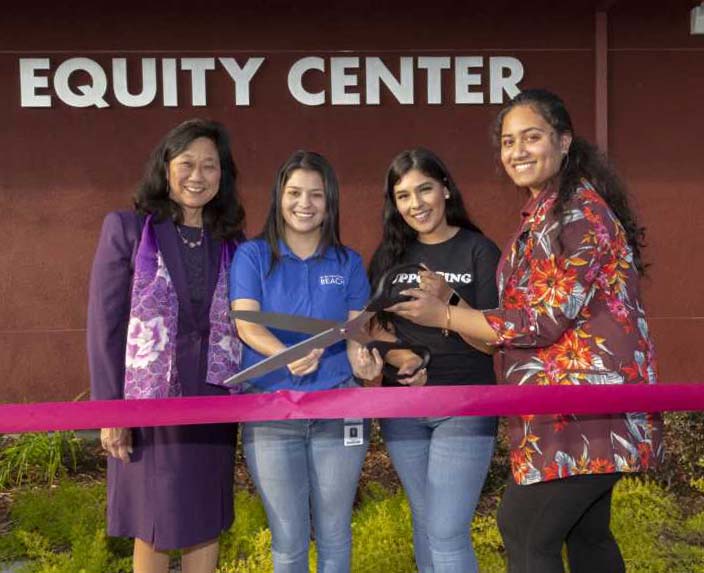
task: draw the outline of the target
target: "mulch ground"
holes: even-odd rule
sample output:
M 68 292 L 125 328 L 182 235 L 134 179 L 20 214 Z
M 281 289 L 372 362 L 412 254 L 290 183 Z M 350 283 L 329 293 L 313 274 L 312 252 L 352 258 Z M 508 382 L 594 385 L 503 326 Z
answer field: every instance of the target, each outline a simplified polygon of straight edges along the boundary
M 0 492 L 0 536 L 4 535 L 9 532 L 10 527 L 9 510 L 11 503 L 12 498 L 10 492 Z

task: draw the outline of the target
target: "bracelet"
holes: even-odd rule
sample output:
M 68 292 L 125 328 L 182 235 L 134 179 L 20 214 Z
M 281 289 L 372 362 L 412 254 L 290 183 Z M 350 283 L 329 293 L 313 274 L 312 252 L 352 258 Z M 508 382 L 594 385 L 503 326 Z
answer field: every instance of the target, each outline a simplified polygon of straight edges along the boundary
M 449 337 L 450 332 L 451 318 L 451 306 L 448 304 L 445 309 L 446 313 L 446 321 L 444 329 L 443 327 L 442 329 L 442 333 L 445 337 Z

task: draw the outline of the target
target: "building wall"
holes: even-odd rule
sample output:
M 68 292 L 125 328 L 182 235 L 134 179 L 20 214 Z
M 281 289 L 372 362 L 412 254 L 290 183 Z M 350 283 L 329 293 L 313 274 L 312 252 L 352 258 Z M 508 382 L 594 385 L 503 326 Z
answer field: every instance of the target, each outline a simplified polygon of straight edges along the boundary
M 391 158 L 402 149 L 422 144 L 436 151 L 450 167 L 477 222 L 501 247 L 509 237 L 524 199 L 499 171 L 490 141 L 490 127 L 499 105 L 455 105 L 452 72 L 444 72 L 442 105 L 425 104 L 425 72 L 415 72 L 414 105 L 403 105 L 383 90 L 380 105 L 332 106 L 307 107 L 292 99 L 285 81 L 292 63 L 307 56 L 332 57 L 380 57 L 395 72 L 402 56 L 482 56 L 481 89 L 488 101 L 489 57 L 518 57 L 526 70 L 521 88 L 545 86 L 564 96 L 579 133 L 593 140 L 595 117 L 595 3 L 536 0 L 526 7 L 499 0 L 481 8 L 440 0 L 430 10 L 392 2 L 380 8 L 370 1 L 343 4 L 260 2 L 246 6 L 160 2 L 106 7 L 84 1 L 48 10 L 20 6 L 0 21 L 0 228 L 4 239 L 0 259 L 0 401 L 68 400 L 89 388 L 85 351 L 85 311 L 89 270 L 102 219 L 107 210 L 127 209 L 149 152 L 169 128 L 190 117 L 203 116 L 220 120 L 230 129 L 251 236 L 261 228 L 275 170 L 295 148 L 320 150 L 335 166 L 342 185 L 342 238 L 369 258 L 381 233 L 382 177 Z M 689 11 L 695 2 L 670 1 L 666 10 L 629 1 L 612 3 L 609 13 L 609 154 L 630 187 L 648 233 L 646 257 L 652 263 L 644 288 L 665 382 L 704 380 L 704 358 L 694 345 L 703 330 L 704 302 L 699 293 L 702 242 L 697 217 L 704 200 L 699 192 L 704 181 L 701 136 L 704 121 L 699 107 L 704 98 L 704 36 L 689 36 Z M 221 68 L 206 77 L 208 107 L 192 106 L 187 74 L 179 73 L 179 107 L 163 107 L 160 89 L 152 106 L 125 108 L 108 91 L 106 108 L 74 108 L 59 101 L 51 87 L 36 92 L 54 95 L 52 108 L 20 107 L 19 58 L 50 58 L 52 70 L 38 73 L 51 78 L 62 61 L 76 57 L 91 58 L 109 72 L 111 58 L 127 57 L 130 89 L 137 91 L 141 85 L 140 58 L 233 57 L 240 63 L 253 56 L 266 58 L 251 84 L 251 106 L 234 106 L 233 83 Z M 305 84 L 310 91 L 329 88 L 329 74 L 310 73 Z M 87 77 L 75 74 L 73 86 L 85 82 Z M 364 73 L 359 73 L 360 92 L 364 93 Z

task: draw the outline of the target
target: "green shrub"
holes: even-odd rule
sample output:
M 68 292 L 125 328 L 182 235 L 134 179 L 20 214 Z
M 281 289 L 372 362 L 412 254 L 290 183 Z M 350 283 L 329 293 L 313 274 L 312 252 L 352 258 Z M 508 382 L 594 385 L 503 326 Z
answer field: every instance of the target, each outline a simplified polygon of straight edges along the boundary
M 267 529 L 267 518 L 262 503 L 258 497 L 245 491 L 238 491 L 235 497 L 235 521 L 229 530 L 220 536 L 220 562 L 233 562 L 255 553 L 260 543 L 259 534 Z
M 406 573 L 415 571 L 412 538 L 411 515 L 405 496 L 401 491 L 391 494 L 385 491 L 381 485 L 370 483 L 361 494 L 362 501 L 353 517 L 352 527 L 353 543 L 352 555 L 353 571 L 361 573 L 375 573 L 379 571 Z
M 114 573 L 131 570 L 131 544 L 128 540 L 107 539 L 105 533 L 105 483 L 99 482 L 83 485 L 65 481 L 57 486 L 47 489 L 34 487 L 17 491 L 11 508 L 10 517 L 15 527 L 0 540 L 0 560 L 27 558 L 34 560 L 28 571 L 41 573 L 75 573 L 82 570 L 86 573 Z
M 495 515 L 475 515 L 472 526 L 472 535 L 473 545 L 479 566 L 481 573 L 504 573 L 506 570 L 506 563 L 503 552 L 503 544 L 499 530 L 496 521 Z
M 29 532 L 21 532 L 20 534 L 27 549 L 27 557 L 32 561 L 24 567 L 24 572 L 29 573 L 130 573 L 132 569 L 132 557 L 117 558 L 109 549 L 104 530 L 100 529 L 91 534 L 87 531 L 75 536 L 70 551 L 62 552 L 55 552 L 49 545 L 46 539 L 37 533 Z
M 415 572 L 412 548 L 412 538 L 410 522 L 410 511 L 402 493 L 391 494 L 378 484 L 371 483 L 360 495 L 362 501 L 353 518 L 353 547 L 352 554 L 353 570 L 360 573 L 384 570 L 391 573 Z M 222 547 L 219 573 L 268 573 L 273 571 L 271 556 L 271 538 L 262 506 L 257 498 L 246 492 L 239 492 L 236 499 L 236 521 L 230 531 L 221 538 Z M 315 571 L 316 549 L 312 542 L 309 556 L 311 570 Z
M 681 527 L 676 527 L 666 532 L 672 543 L 671 555 L 673 556 L 673 569 L 685 571 L 691 571 L 691 573 L 704 573 L 704 511 L 690 516 L 682 523 Z
M 704 548 L 704 512 L 701 512 L 687 519 L 684 524 L 684 531 L 694 536 L 700 537 L 700 545 Z
M 11 509 L 11 516 L 17 530 L 29 531 L 41 535 L 51 549 L 64 549 L 70 546 L 73 537 L 87 531 L 92 532 L 105 528 L 106 487 L 102 481 L 82 486 L 68 481 L 53 488 L 47 489 L 34 488 L 18 491 Z
M 665 572 L 668 567 L 666 556 L 667 550 L 658 543 L 658 536 L 664 523 L 670 519 L 676 509 L 671 501 L 659 486 L 653 482 L 634 479 L 622 479 L 614 492 L 612 510 L 612 530 L 619 543 L 627 569 L 644 573 L 654 573 Z
M 83 451 L 83 441 L 72 431 L 65 432 L 27 433 L 15 438 L 5 438 L 0 449 L 0 490 L 12 485 L 17 486 L 29 481 L 36 483 L 45 483 L 51 485 L 61 475 L 70 470 L 75 471 L 80 457 Z
M 263 529 L 258 532 L 253 534 L 250 540 L 251 553 L 243 558 L 233 561 L 229 561 L 221 557 L 218 573 L 273 573 L 273 566 L 271 556 L 271 535 L 269 529 Z
M 126 573 L 131 570 L 131 541 L 107 539 L 105 535 L 105 487 L 103 483 L 80 485 L 66 481 L 52 488 L 25 488 L 16 491 L 10 517 L 14 528 L 0 540 L 0 561 L 25 557 L 34 560 L 26 567 L 27 573 Z M 685 519 L 675 497 L 654 480 L 625 477 L 616 487 L 613 500 L 612 527 L 620 545 L 629 573 L 704 573 L 704 512 L 695 514 Z M 415 571 L 412 542 L 411 514 L 403 493 L 388 491 L 378 484 L 369 483 L 360 494 L 361 501 L 353 516 L 353 573 L 410 573 Z M 221 564 L 218 573 L 270 573 L 273 569 L 271 559 L 271 539 L 262 505 L 257 496 L 241 490 L 236 496 L 236 520 L 231 529 L 221 536 Z M 503 547 L 493 511 L 475 516 L 471 536 L 482 573 L 505 573 Z M 310 562 L 315 563 L 315 545 L 311 543 Z M 494 500 L 483 505 L 494 507 Z

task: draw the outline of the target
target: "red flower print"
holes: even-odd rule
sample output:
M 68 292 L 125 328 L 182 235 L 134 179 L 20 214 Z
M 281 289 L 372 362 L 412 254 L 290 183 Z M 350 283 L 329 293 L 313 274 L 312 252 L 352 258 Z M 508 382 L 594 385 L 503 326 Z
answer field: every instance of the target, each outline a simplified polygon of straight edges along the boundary
M 496 331 L 500 342 L 510 341 L 518 335 L 514 328 L 505 320 L 499 317 L 488 314 L 485 317 L 490 326 Z
M 629 312 L 623 301 L 616 297 L 608 296 L 606 300 L 607 305 L 612 316 L 627 329 L 627 333 L 631 330 L 629 316 Z
M 532 450 L 527 446 L 536 444 L 540 439 L 538 436 L 530 433 L 526 433 L 519 446 L 519 449 L 523 450 L 527 450 L 525 456 L 530 459 L 532 455 Z
M 533 280 L 531 286 L 532 304 L 538 307 L 538 311 L 544 314 L 546 310 L 541 311 L 540 306 L 547 307 L 560 307 L 566 302 L 577 282 L 577 274 L 575 269 L 565 269 L 563 260 L 558 264 L 553 254 L 549 259 L 531 261 L 531 272 Z
M 617 295 L 625 291 L 626 285 L 626 272 L 629 266 L 618 259 L 614 257 L 602 266 L 602 271 L 597 280 L 600 286 L 605 293 L 612 292 Z
M 600 205 L 604 205 L 604 201 L 600 195 L 594 189 L 587 187 L 582 187 L 581 190 L 582 197 L 585 203 L 595 203 Z M 586 210 L 591 208 L 587 206 L 583 209 Z M 594 216 L 597 217 L 596 213 Z
M 601 223 L 601 217 L 596 214 L 590 207 L 584 207 L 583 212 L 585 219 L 594 225 Z
M 652 448 L 648 442 L 640 442 L 637 447 L 640 460 L 640 465 L 642 470 L 647 470 L 650 466 L 650 461 L 652 454 Z
M 592 367 L 592 361 L 593 357 L 592 352 L 587 342 L 574 329 L 566 332 L 558 342 L 553 346 L 556 356 L 556 360 L 558 367 L 564 370 L 577 370 L 588 369 Z
M 525 454 L 519 450 L 513 450 L 510 455 L 510 459 L 513 477 L 517 483 L 521 483 L 530 469 Z
M 564 373 L 560 369 L 556 359 L 557 357 L 552 346 L 538 349 L 537 357 L 540 362 L 542 362 L 542 370 L 537 372 L 537 385 L 552 385 L 559 384 L 562 377 L 564 377 Z
M 634 360 L 633 362 L 621 368 L 622 373 L 626 376 L 628 382 L 634 382 L 642 378 L 642 374 L 638 365 Z
M 556 433 L 562 432 L 567 425 L 568 425 L 569 421 L 565 416 L 561 415 L 555 415 L 553 421 L 553 431 Z
M 595 281 L 601 270 L 600 264 L 591 264 L 585 274 L 585 280 L 590 283 Z
M 543 477 L 545 481 L 548 481 L 562 478 L 560 467 L 557 463 L 553 461 L 550 465 L 544 467 L 543 472 Z
M 613 473 L 615 470 L 613 463 L 608 460 L 601 458 L 596 458 L 590 462 L 590 469 L 593 474 Z
M 527 304 L 526 297 L 524 291 L 516 288 L 514 282 L 508 284 L 503 294 L 502 301 L 502 306 L 506 309 L 519 309 L 524 308 Z

